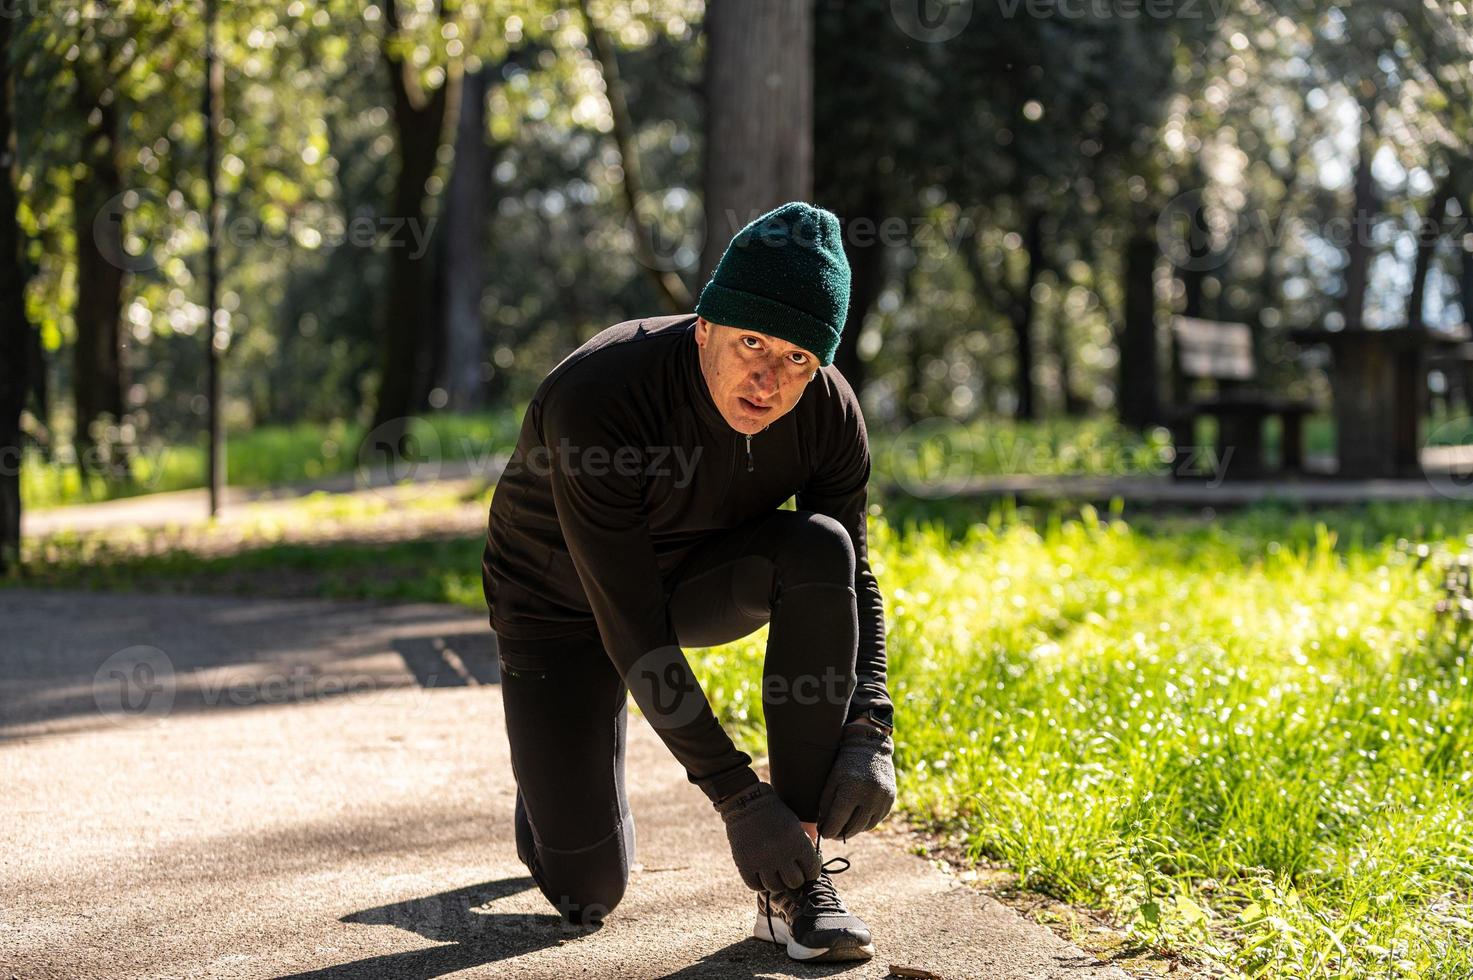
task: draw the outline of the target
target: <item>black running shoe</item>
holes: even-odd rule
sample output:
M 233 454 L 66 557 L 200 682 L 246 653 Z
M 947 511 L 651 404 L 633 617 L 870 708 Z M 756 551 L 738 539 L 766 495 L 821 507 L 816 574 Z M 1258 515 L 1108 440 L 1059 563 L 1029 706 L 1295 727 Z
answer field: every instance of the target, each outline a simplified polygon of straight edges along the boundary
M 837 857 L 824 863 L 819 877 L 797 888 L 776 892 L 758 892 L 758 916 L 753 932 L 755 938 L 785 946 L 790 959 L 809 962 L 825 962 L 867 960 L 873 956 L 874 948 L 870 931 L 863 921 L 849 913 L 834 887 L 830 874 L 847 870 L 850 866 L 847 858 Z

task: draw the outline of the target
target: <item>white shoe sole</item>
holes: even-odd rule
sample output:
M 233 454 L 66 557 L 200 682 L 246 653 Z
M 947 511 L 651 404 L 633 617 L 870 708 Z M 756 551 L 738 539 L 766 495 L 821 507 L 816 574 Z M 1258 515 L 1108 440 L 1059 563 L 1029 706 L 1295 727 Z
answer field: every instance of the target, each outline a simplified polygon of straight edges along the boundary
M 767 917 L 759 914 L 753 928 L 753 936 L 757 939 L 785 946 L 788 955 L 792 960 L 812 962 L 830 962 L 868 960 L 873 957 L 875 950 L 873 942 L 867 944 L 816 948 L 804 946 L 793 939 L 785 922 L 775 915 L 771 919 L 773 929 L 769 930 Z

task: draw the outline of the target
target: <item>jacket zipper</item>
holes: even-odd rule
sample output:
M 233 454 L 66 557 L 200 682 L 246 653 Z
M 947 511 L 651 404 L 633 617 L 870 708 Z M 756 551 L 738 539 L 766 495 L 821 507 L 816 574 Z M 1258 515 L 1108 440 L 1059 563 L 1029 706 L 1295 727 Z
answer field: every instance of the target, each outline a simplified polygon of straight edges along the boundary
M 753 458 L 751 449 L 752 439 L 754 434 L 746 434 L 745 437 L 748 463 L 747 472 L 754 472 Z M 769 425 L 765 425 L 757 434 L 766 430 L 770 426 L 770 422 Z

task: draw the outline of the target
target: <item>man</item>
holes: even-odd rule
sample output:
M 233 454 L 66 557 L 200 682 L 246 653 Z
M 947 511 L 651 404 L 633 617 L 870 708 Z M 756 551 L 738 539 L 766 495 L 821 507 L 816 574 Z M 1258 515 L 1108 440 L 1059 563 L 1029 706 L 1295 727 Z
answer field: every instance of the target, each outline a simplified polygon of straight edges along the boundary
M 745 883 L 758 892 L 757 937 L 786 945 L 790 957 L 808 960 L 866 959 L 874 952 L 869 930 L 840 900 L 828 872 L 846 868 L 822 863 L 818 840 L 870 830 L 890 811 L 895 793 L 882 600 L 866 554 L 866 489 L 871 459 L 856 395 L 832 365 L 847 311 L 850 276 L 834 214 L 794 201 L 757 218 L 732 240 L 691 314 L 632 321 L 606 328 L 552 369 L 530 402 L 513 456 L 491 502 L 482 580 L 499 646 L 506 720 L 518 793 L 514 810 L 518 853 L 547 897 L 570 920 L 591 924 L 616 906 L 625 890 L 636 835 L 623 784 L 627 691 L 724 820 L 734 863 Z M 772 782 L 762 783 L 717 721 L 680 647 L 720 645 L 748 634 L 769 623 L 762 689 Z M 778 509 L 796 493 L 796 510 Z

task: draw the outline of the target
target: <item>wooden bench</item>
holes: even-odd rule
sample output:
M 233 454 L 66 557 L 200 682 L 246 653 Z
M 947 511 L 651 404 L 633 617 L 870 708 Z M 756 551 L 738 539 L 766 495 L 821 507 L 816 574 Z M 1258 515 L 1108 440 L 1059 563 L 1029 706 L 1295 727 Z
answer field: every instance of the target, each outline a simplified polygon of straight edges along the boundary
M 1281 454 L 1279 472 L 1287 474 L 1303 472 L 1303 418 L 1317 409 L 1310 400 L 1290 398 L 1251 388 L 1256 376 L 1252 331 L 1248 324 L 1212 321 L 1179 316 L 1172 319 L 1173 378 L 1176 403 L 1167 409 L 1167 419 L 1176 453 L 1173 475 L 1179 478 L 1196 476 L 1203 463 L 1223 476 L 1258 477 L 1269 472 L 1263 453 L 1263 421 L 1276 415 L 1282 422 Z M 1197 419 L 1203 416 L 1215 417 L 1219 425 L 1215 459 L 1205 461 L 1195 436 Z
M 1457 411 L 1456 402 L 1462 402 L 1462 412 L 1473 415 L 1473 340 L 1448 349 L 1435 349 L 1428 352 L 1427 365 L 1429 372 L 1435 371 L 1442 375 L 1443 384 L 1441 392 L 1435 392 L 1429 383 L 1423 408 L 1424 414 L 1433 415 L 1434 405 L 1440 400 L 1444 414 L 1451 416 Z M 1466 333 L 1471 328 L 1465 323 L 1460 329 Z

